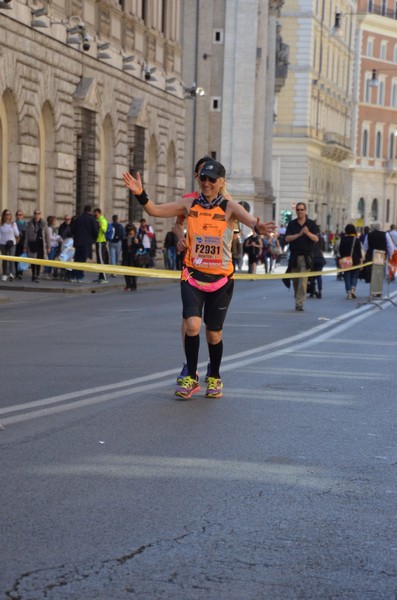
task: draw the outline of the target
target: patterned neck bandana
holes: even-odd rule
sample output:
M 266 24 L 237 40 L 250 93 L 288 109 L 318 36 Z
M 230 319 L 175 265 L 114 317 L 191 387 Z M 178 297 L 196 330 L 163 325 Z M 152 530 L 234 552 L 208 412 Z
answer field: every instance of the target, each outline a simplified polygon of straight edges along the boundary
M 218 193 L 217 197 L 211 201 L 207 201 L 206 196 L 205 198 L 204 194 L 200 193 L 198 200 L 198 203 L 204 208 L 211 208 L 217 206 L 219 206 L 224 199 L 222 195 Z

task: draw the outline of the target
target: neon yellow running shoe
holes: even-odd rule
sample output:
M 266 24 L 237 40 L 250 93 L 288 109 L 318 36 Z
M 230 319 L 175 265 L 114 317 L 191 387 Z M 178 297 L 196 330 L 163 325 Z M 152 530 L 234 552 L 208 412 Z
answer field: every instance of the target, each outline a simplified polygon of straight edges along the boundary
M 221 378 L 216 378 L 211 376 L 207 378 L 207 390 L 205 396 L 205 397 L 210 398 L 219 398 L 223 396 L 222 392 L 223 384 Z
M 175 393 L 176 396 L 183 399 L 189 399 L 192 395 L 200 390 L 200 385 L 198 379 L 194 379 L 188 375 L 183 378 L 181 382 L 177 385 Z

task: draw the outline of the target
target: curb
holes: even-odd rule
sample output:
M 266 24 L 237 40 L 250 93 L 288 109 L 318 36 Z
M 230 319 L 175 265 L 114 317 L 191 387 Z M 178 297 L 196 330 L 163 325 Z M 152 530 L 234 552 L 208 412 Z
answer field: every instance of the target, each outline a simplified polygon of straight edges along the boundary
M 0 303 L 6 303 L 11 300 L 5 295 L 7 291 L 12 292 L 26 292 L 80 294 L 101 293 L 108 291 L 123 290 L 125 286 L 124 282 L 110 282 L 107 284 L 94 284 L 93 282 L 79 283 L 75 283 L 53 280 L 42 280 L 39 284 L 21 280 L 17 282 L 15 281 L 4 284 L 0 284 Z M 143 278 L 139 277 L 138 287 L 147 287 L 159 283 L 159 278 Z M 179 280 L 163 279 L 161 284 L 168 283 L 179 283 Z

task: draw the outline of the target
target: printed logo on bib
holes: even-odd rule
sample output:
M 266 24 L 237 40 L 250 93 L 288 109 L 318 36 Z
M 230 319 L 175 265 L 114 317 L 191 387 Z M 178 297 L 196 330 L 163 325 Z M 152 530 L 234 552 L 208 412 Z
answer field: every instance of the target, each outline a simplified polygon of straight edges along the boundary
M 198 265 L 210 267 L 220 267 L 222 264 L 222 245 L 220 237 L 196 235 L 195 234 L 191 252 L 193 265 Z

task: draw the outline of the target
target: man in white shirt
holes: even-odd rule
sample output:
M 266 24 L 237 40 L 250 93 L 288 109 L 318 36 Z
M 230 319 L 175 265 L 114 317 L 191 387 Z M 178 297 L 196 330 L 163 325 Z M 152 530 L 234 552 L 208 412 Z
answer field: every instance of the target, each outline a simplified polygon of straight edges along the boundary
M 150 257 L 150 261 L 148 266 L 152 267 L 154 266 L 154 262 L 151 250 L 152 246 L 152 241 L 155 236 L 153 229 L 150 225 L 147 224 L 146 219 L 142 218 L 140 220 L 140 226 L 138 232 L 138 238 L 147 252 Z

